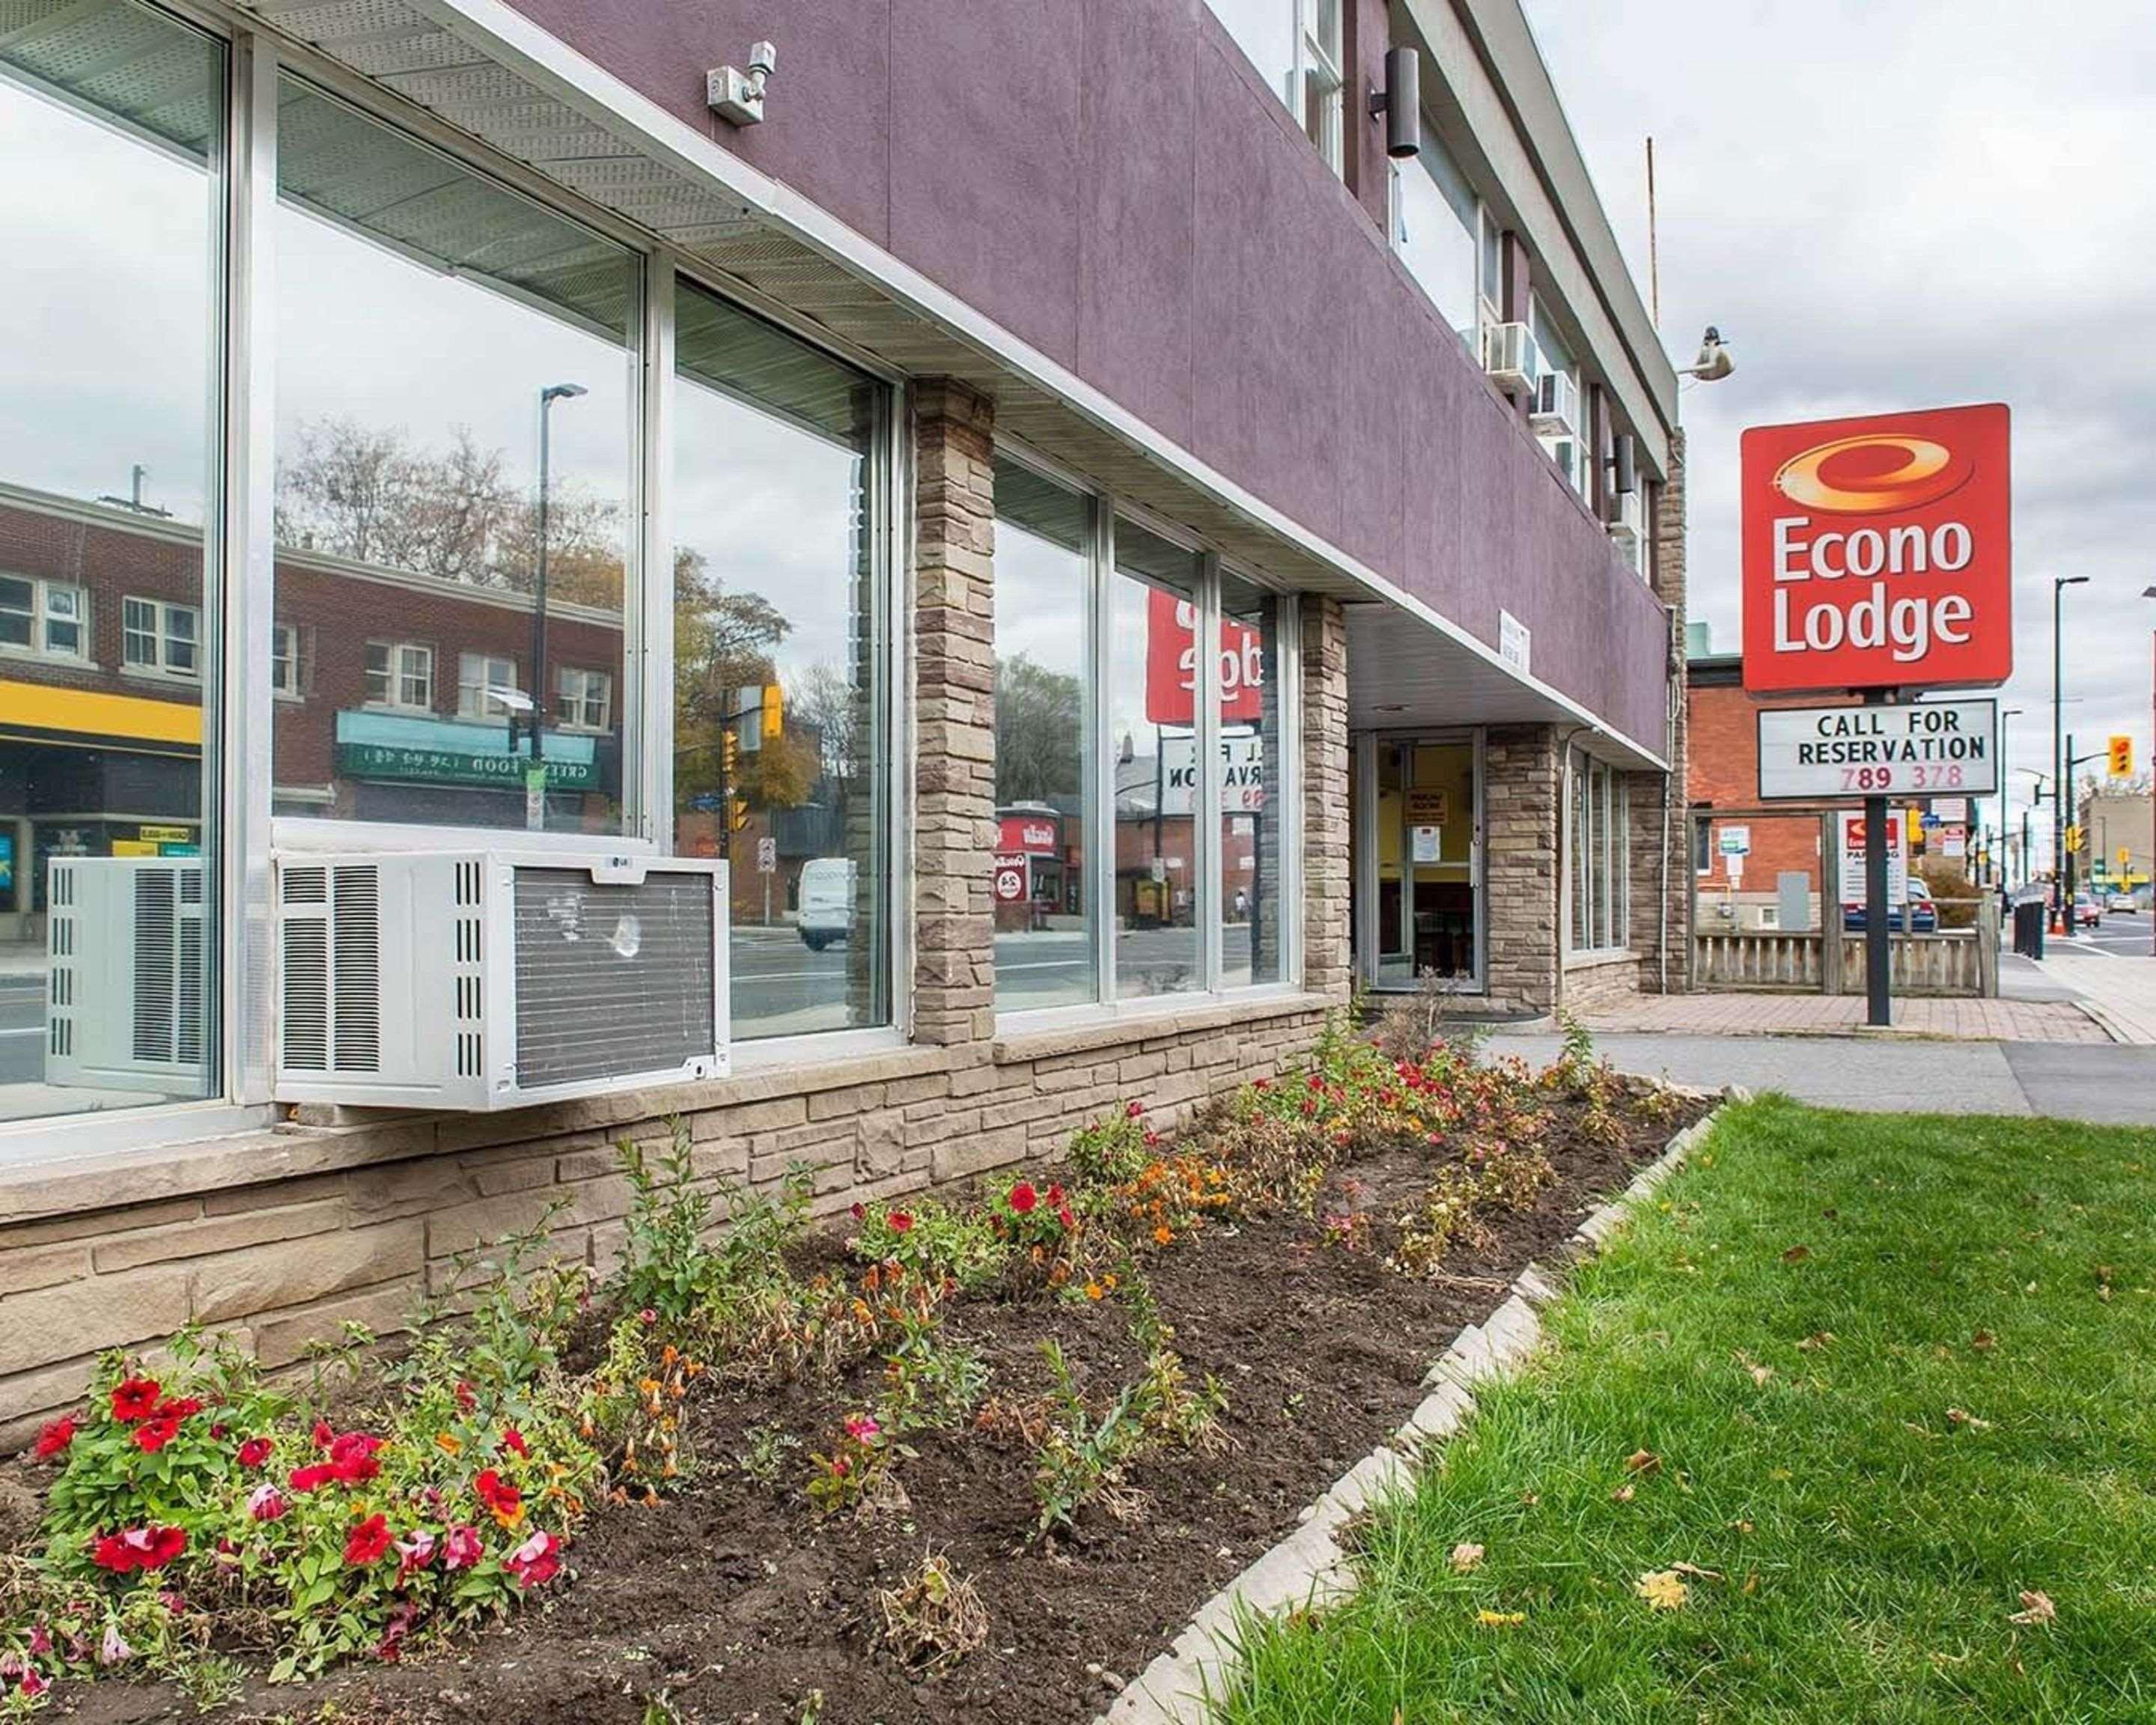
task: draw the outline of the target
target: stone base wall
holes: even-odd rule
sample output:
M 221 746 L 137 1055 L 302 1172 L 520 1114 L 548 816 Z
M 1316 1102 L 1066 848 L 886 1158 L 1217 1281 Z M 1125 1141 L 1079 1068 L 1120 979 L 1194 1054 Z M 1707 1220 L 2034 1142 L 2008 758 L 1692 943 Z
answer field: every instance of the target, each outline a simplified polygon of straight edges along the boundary
M 227 1332 L 272 1368 L 290 1368 L 350 1322 L 387 1335 L 403 1327 L 421 1294 L 444 1286 L 455 1254 L 537 1225 L 552 1204 L 557 1250 L 604 1270 L 618 1257 L 629 1198 L 612 1148 L 618 1142 L 667 1143 L 673 1117 L 689 1125 L 700 1174 L 770 1187 L 798 1160 L 814 1168 L 819 1214 L 1060 1153 L 1071 1130 L 1128 1098 L 1143 1101 L 1165 1128 L 1213 1096 L 1277 1070 L 1307 1049 L 1322 1021 L 1324 1000 L 1296 995 L 1060 1029 L 963 1050 L 918 1045 L 826 1064 L 490 1117 L 444 1117 L 347 1127 L 295 1127 L 20 1181 L 0 1189 L 0 1451 L 19 1446 L 43 1420 L 79 1399 L 100 1351 L 152 1348 L 187 1322 Z
M 1643 962 L 1635 954 L 1568 962 L 1561 979 L 1563 1009 L 1572 1014 L 1589 1014 L 1637 996 L 1647 984 L 1643 982 Z

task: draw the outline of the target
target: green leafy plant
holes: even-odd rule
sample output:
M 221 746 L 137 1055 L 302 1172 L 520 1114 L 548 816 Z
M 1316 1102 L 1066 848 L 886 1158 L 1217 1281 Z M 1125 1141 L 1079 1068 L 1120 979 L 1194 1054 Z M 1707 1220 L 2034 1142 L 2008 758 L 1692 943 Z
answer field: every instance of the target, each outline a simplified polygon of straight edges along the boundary
M 929 1198 L 906 1204 L 880 1204 L 853 1207 L 859 1230 L 849 1246 L 855 1256 L 868 1263 L 895 1262 L 924 1280 L 940 1281 L 947 1278 L 960 1288 L 972 1292 L 993 1285 L 1005 1270 L 1012 1248 L 983 1210 L 956 1208 Z
M 692 1139 L 685 1122 L 671 1121 L 671 1143 L 654 1158 L 643 1147 L 624 1141 L 616 1152 L 632 1196 L 615 1291 L 621 1305 L 631 1312 L 653 1311 L 670 1332 L 678 1332 L 696 1313 L 719 1272 L 721 1259 L 706 1241 L 712 1227 L 713 1189 L 696 1183 Z
M 1117 1520 L 1130 1519 L 1142 1507 L 1143 1497 L 1124 1485 L 1124 1469 L 1146 1444 L 1147 1433 L 1132 1411 L 1134 1387 L 1125 1387 L 1100 1414 L 1092 1414 L 1075 1383 L 1067 1360 L 1058 1343 L 1050 1337 L 1039 1344 L 1053 1381 L 1054 1415 L 1037 1455 L 1034 1486 L 1039 1512 L 1035 1538 L 1073 1527 L 1079 1511 L 1096 1502 Z
M 1132 1101 L 1073 1132 L 1066 1154 L 1079 1182 L 1096 1185 L 1121 1186 L 1134 1178 L 1160 1142 L 1159 1135 L 1145 1123 L 1143 1105 Z

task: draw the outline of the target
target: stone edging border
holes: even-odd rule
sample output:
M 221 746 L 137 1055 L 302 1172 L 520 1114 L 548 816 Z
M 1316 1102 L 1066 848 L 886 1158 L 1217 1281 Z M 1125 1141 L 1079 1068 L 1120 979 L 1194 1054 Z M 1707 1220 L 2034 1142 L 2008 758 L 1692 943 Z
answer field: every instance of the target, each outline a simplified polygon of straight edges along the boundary
M 1301 1513 L 1301 1526 L 1262 1554 L 1204 1604 L 1168 1649 L 1127 1685 L 1094 1725 L 1203 1725 L 1238 1653 L 1237 1625 L 1252 1616 L 1272 1616 L 1290 1609 L 1337 1603 L 1354 1590 L 1353 1574 L 1334 1535 L 1386 1491 L 1410 1484 L 1421 1453 L 1456 1431 L 1472 1411 L 1476 1383 L 1512 1375 L 1542 1339 L 1538 1310 L 1556 1297 L 1560 1276 L 1531 1261 L 1514 1281 L 1507 1298 L 1484 1322 L 1464 1327 L 1424 1377 L 1426 1395 L 1389 1440 L 1375 1448 Z M 1733 1086 L 1718 1094 L 1725 1099 L 1702 1119 L 1673 1136 L 1660 1156 L 1637 1173 L 1621 1194 L 1587 1216 L 1566 1245 L 1568 1262 L 1591 1257 L 1626 1224 L 1631 1205 L 1655 1193 L 1715 1124 L 1727 1104 L 1750 1099 L 1744 1089 Z

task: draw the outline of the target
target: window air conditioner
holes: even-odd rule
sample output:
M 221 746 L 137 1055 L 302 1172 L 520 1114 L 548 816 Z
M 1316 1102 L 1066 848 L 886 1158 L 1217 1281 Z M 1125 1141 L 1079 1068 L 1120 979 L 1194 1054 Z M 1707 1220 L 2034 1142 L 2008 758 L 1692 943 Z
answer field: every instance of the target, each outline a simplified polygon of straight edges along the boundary
M 1540 434 L 1576 434 L 1579 424 L 1578 389 L 1571 374 L 1559 371 L 1542 372 L 1536 380 L 1529 418 L 1531 428 Z
M 1541 367 L 1540 355 L 1529 326 L 1522 322 L 1486 323 L 1482 331 L 1482 355 L 1485 371 L 1496 387 L 1508 393 L 1526 394 L 1533 392 Z
M 54 856 L 48 865 L 48 968 L 44 1078 L 51 1085 L 189 1095 L 200 1093 L 208 1059 L 203 867 L 198 858 Z
M 357 854 L 281 853 L 277 860 L 279 1047 L 277 1096 L 285 1101 L 486 1111 L 726 1074 L 729 1069 L 726 865 L 685 858 L 457 851 Z

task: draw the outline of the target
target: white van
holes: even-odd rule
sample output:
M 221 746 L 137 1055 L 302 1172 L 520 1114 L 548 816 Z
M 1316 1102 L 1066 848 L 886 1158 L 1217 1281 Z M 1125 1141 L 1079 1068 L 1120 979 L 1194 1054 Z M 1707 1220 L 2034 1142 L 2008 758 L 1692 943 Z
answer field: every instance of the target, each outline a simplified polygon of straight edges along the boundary
M 813 951 L 821 952 L 829 943 L 849 937 L 855 893 L 855 865 L 851 858 L 813 858 L 803 865 L 798 879 L 797 927 L 803 941 Z

